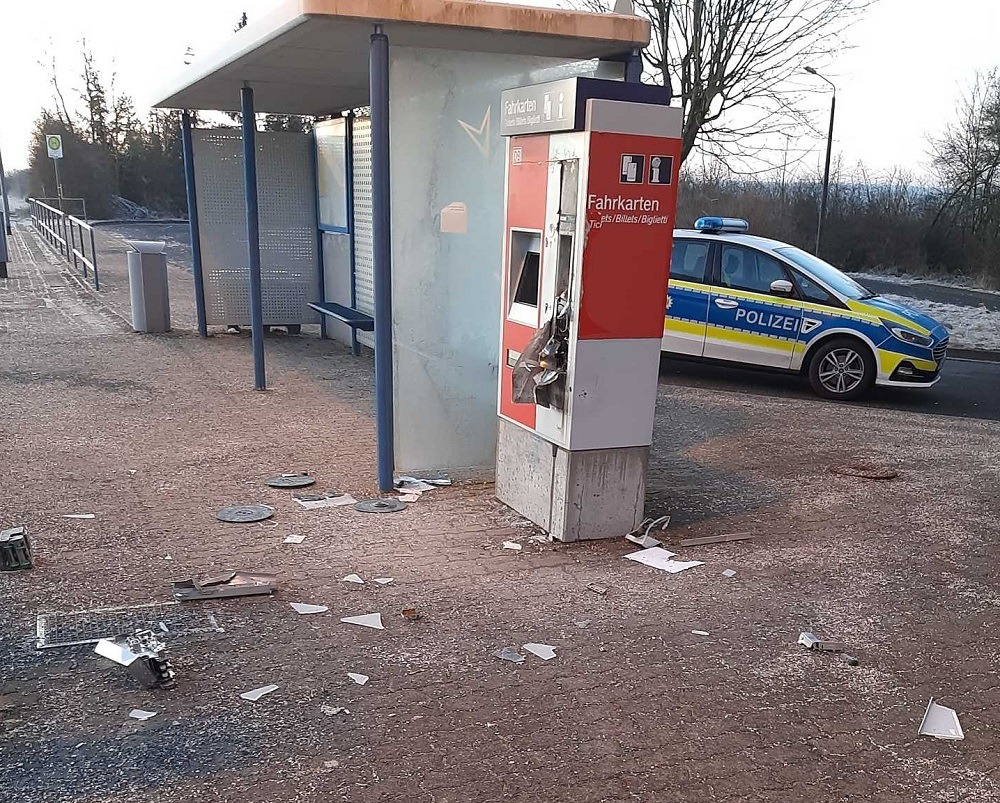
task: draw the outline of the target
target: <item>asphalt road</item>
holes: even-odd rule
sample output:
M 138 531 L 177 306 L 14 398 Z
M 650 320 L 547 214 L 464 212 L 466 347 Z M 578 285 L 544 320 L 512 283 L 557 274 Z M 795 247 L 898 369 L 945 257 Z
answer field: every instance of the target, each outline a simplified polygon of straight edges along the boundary
M 945 364 L 940 382 L 930 389 L 875 388 L 867 399 L 854 403 L 931 414 L 996 420 L 1000 420 L 1000 363 L 950 359 Z M 680 385 L 767 396 L 790 396 L 814 400 L 817 405 L 843 404 L 822 399 L 813 394 L 806 379 L 799 376 L 667 358 L 661 358 L 660 384 Z
M 894 282 L 890 276 L 883 279 L 871 279 L 866 277 L 857 279 L 860 283 L 873 292 L 903 296 L 935 302 L 974 307 L 983 306 L 991 310 L 1000 311 L 1000 294 L 968 288 L 956 287 L 929 282 L 911 283 Z

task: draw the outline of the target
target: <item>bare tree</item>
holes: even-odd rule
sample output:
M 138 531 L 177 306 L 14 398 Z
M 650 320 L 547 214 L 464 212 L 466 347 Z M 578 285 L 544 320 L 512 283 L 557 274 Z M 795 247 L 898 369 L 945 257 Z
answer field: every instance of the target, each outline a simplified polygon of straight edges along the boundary
M 769 147 L 769 134 L 803 134 L 811 129 L 808 106 L 801 103 L 809 85 L 797 80 L 807 65 L 822 69 L 845 44 L 844 34 L 874 0 L 634 0 L 635 13 L 649 19 L 653 28 L 650 45 L 644 52 L 647 76 L 679 93 L 684 118 L 682 159 L 686 159 L 695 147 L 731 166 Z M 606 0 L 578 0 L 584 7 L 605 12 L 611 6 Z M 784 154 L 788 142 L 774 148 Z

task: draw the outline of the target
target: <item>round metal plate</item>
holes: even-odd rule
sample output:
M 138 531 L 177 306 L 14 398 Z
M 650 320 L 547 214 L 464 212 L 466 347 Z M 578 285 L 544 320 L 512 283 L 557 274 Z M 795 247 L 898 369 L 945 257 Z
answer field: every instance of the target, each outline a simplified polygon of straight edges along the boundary
M 298 488 L 307 487 L 315 484 L 316 480 L 307 474 L 284 474 L 264 480 L 267 486 L 278 488 Z
M 274 508 L 267 505 L 257 504 L 247 504 L 228 507 L 221 510 L 217 513 L 217 519 L 225 522 L 236 523 L 246 523 L 262 521 L 271 517 L 274 513 Z
M 898 476 L 898 471 L 890 467 L 871 464 L 858 463 L 845 465 L 832 468 L 831 472 L 843 475 L 875 480 L 885 480 L 892 479 Z
M 406 504 L 396 499 L 373 499 L 358 502 L 353 506 L 355 510 L 368 513 L 382 513 L 397 512 L 405 509 Z

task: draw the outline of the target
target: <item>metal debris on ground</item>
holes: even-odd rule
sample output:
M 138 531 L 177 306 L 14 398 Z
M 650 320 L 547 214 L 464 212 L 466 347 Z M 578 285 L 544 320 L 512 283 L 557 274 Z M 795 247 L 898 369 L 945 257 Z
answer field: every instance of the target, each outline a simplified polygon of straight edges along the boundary
M 888 466 L 862 462 L 858 462 L 829 468 L 831 472 L 837 474 L 854 477 L 875 480 L 887 480 L 892 479 L 898 476 L 898 470 Z
M 149 629 L 154 630 L 160 628 L 161 624 L 167 624 L 172 636 L 222 631 L 211 614 L 205 615 L 175 601 L 164 603 L 148 603 L 120 608 L 101 608 L 76 611 L 40 613 L 37 617 L 36 632 L 36 648 L 41 649 L 55 648 L 94 643 L 102 639 L 114 639 L 121 634 Z
M 807 631 L 801 632 L 797 643 L 809 649 L 828 652 L 843 652 L 846 648 L 843 642 L 827 641 L 823 640 L 811 632 Z
M 501 660 L 517 664 L 521 664 L 526 660 L 524 656 L 520 654 L 516 647 L 507 647 L 497 651 L 492 654 Z
M 129 717 L 137 720 L 144 721 L 156 716 L 158 712 L 152 712 L 139 709 L 132 709 L 129 713 Z
M 352 495 L 335 491 L 326 491 L 328 492 L 317 494 L 293 494 L 293 500 L 299 505 L 307 510 L 354 505 L 357 501 Z
M 357 574 L 350 574 L 342 578 L 342 582 L 346 582 L 356 584 L 363 585 L 365 581 Z
M 708 636 L 711 634 L 707 631 L 699 630 L 692 630 L 691 632 L 692 634 L 704 637 Z
M 935 703 L 932 697 L 929 702 L 922 721 L 918 730 L 918 735 L 929 736 L 940 739 L 951 740 L 964 740 L 964 733 L 955 710 Z
M 398 497 L 398 501 L 405 503 L 411 503 L 419 501 L 422 495 L 418 493 L 406 492 L 408 493 L 400 493 Z
M 845 653 L 842 657 L 843 661 L 850 666 L 859 666 L 859 660 L 857 657 Z
M 346 707 L 337 707 L 326 705 L 322 705 L 320 711 L 324 714 L 330 716 L 342 714 L 350 715 L 351 712 Z
M 353 506 L 355 510 L 365 513 L 387 513 L 396 512 L 406 509 L 406 504 L 396 499 L 372 499 L 358 502 Z
M 401 615 L 405 620 L 410 622 L 419 620 L 421 616 L 420 612 L 415 608 L 402 608 Z
M 748 532 L 735 533 L 684 539 L 675 544 L 681 547 L 699 546 L 749 540 L 753 539 L 755 534 Z
M 380 585 L 386 585 L 390 584 L 394 582 L 394 578 L 390 577 L 380 577 L 378 578 L 374 578 L 374 582 Z
M 280 686 L 273 684 L 263 686 L 240 694 L 240 698 L 250 701 L 257 701 L 262 697 L 279 689 Z
M 286 536 L 282 543 L 287 544 L 301 544 L 305 539 L 305 535 L 298 535 L 293 534 Z
M 90 513 L 84 514 L 63 514 L 62 517 L 69 519 L 84 520 L 95 519 L 97 515 Z
M 226 507 L 217 512 L 216 516 L 218 520 L 230 523 L 251 523 L 265 520 L 273 516 L 275 511 L 273 507 L 262 504 L 245 504 Z
M 347 674 L 349 678 L 357 684 L 362 686 L 366 684 L 369 680 L 369 676 L 360 673 L 348 672 Z
M 634 530 L 626 535 L 625 539 L 630 542 L 638 545 L 643 548 L 650 548 L 658 546 L 663 543 L 649 534 L 653 531 L 665 531 L 669 524 L 671 516 L 667 515 L 655 519 L 651 518 L 647 518 Z
M 415 478 L 407 477 L 395 480 L 394 487 L 397 491 L 409 493 L 421 494 L 428 491 L 435 490 L 437 486 L 431 484 Z
M 193 578 L 173 582 L 173 596 L 179 601 L 187 601 L 270 594 L 277 589 L 275 574 L 237 570 L 196 582 Z
M 146 688 L 170 689 L 175 685 L 173 669 L 165 656 L 166 646 L 152 630 L 143 630 L 122 638 L 99 640 L 95 646 L 95 653 L 126 667 L 136 680 Z
M 372 613 L 363 615 L 344 617 L 340 619 L 341 623 L 356 625 L 374 629 L 384 630 L 380 613 Z
M 328 606 L 300 603 L 288 603 L 299 615 L 324 613 L 329 610 Z
M 521 646 L 525 650 L 544 660 L 550 660 L 556 656 L 555 648 L 550 645 L 538 643 L 527 643 Z
M 32 562 L 30 546 L 24 526 L 20 526 L 0 531 L 0 571 L 14 571 L 32 568 Z
M 407 475 L 402 475 L 396 478 L 395 487 L 399 487 L 408 485 L 431 486 L 428 488 L 423 488 L 423 490 L 430 490 L 436 487 L 449 486 L 453 484 L 451 479 L 446 477 L 418 477 Z
M 506 550 L 517 551 L 522 551 L 522 545 L 516 542 L 508 541 L 504 541 L 502 545 L 502 549 Z
M 704 564 L 700 561 L 673 561 L 674 553 L 660 547 L 653 547 L 625 555 L 623 558 L 673 574 Z
M 735 570 L 729 569 L 725 569 L 721 574 L 729 579 L 737 574 Z
M 600 595 L 604 595 L 608 592 L 608 588 L 595 582 L 591 582 L 586 585 L 586 588 Z
M 307 487 L 315 484 L 316 480 L 312 477 L 305 473 L 286 473 L 266 479 L 265 484 L 271 487 L 280 488 L 298 488 Z

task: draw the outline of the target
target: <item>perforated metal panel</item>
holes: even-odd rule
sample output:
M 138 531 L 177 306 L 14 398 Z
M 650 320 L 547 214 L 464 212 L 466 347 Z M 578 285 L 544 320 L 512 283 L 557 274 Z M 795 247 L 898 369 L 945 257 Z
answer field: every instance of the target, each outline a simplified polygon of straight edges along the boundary
M 257 161 L 263 316 L 265 325 L 314 323 L 318 317 L 306 304 L 319 298 L 317 229 L 312 144 L 310 136 L 291 132 L 258 132 L 257 137 Z M 197 191 L 207 322 L 212 325 L 250 325 L 249 290 L 241 131 L 234 129 L 198 129 L 193 132 L 193 150 Z
M 373 238 L 372 207 L 372 155 L 370 118 L 360 117 L 355 119 L 353 126 L 353 184 L 356 305 L 358 309 L 370 315 L 374 315 Z M 374 349 L 374 333 L 358 331 L 358 341 Z

